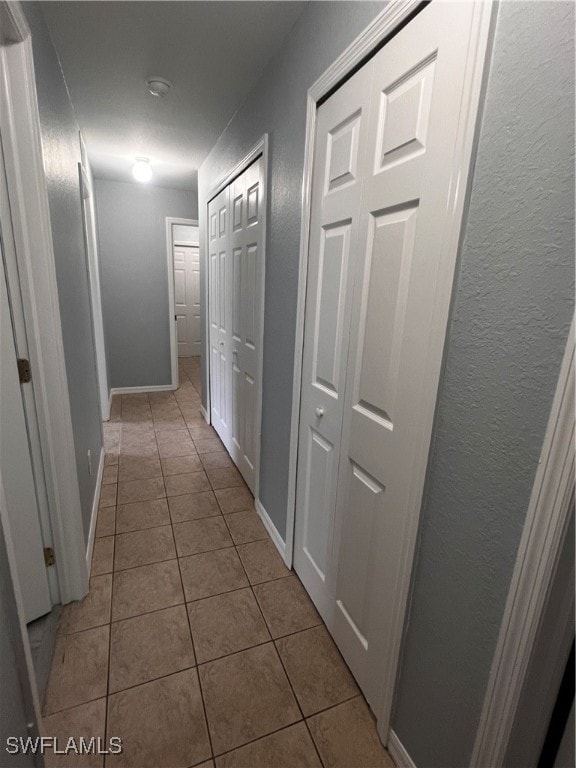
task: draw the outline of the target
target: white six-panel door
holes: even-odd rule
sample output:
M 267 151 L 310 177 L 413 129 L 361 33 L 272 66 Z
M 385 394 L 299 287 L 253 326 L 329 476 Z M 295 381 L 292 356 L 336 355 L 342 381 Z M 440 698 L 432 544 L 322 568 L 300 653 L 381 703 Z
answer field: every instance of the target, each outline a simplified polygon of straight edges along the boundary
M 228 450 L 230 445 L 230 335 L 229 331 L 230 313 L 229 246 L 229 216 L 228 205 L 229 191 L 227 187 L 209 203 L 208 212 L 209 326 L 210 370 L 210 392 L 211 422 Z
M 173 247 L 175 311 L 176 319 L 178 356 L 193 356 L 200 355 L 201 349 L 200 292 L 199 251 L 199 247 L 176 244 Z
M 361 174 L 367 142 L 368 106 L 373 65 L 369 64 L 356 74 L 327 101 L 318 112 L 316 154 L 314 169 L 305 325 L 306 335 L 303 364 L 299 442 L 299 464 L 294 561 L 295 567 L 325 620 L 329 625 L 333 608 L 330 585 L 335 581 L 328 571 L 334 567 L 332 545 L 344 402 L 354 263 L 357 246 L 361 199 Z
M 213 424 L 251 490 L 255 492 L 259 435 L 257 414 L 260 398 L 261 375 L 259 370 L 261 355 L 261 336 L 264 229 L 263 210 L 263 160 L 262 156 L 253 163 L 209 204 L 209 282 L 211 358 L 211 407 Z
M 474 3 L 431 3 L 373 57 L 361 70 L 318 109 L 312 201 L 297 496 L 295 565 L 372 707 L 379 708 L 384 686 L 394 686 L 394 671 L 389 664 L 393 631 L 407 521 L 418 512 L 424 478 L 415 470 L 418 450 L 429 443 L 443 341 L 430 335 L 438 312 L 446 315 L 451 293 L 449 281 L 438 279 L 445 271 L 442 259 L 453 173 Z

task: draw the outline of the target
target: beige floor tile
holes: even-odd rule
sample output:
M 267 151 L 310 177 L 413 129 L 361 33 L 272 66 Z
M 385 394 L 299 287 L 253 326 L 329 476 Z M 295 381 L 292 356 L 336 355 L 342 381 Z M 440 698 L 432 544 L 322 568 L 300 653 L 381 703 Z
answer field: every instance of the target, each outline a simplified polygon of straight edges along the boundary
M 193 442 L 190 440 L 177 441 L 179 442 L 159 444 L 158 447 L 159 454 L 162 459 L 187 456 L 193 456 L 197 455 L 197 452 Z M 157 433 L 160 434 L 171 434 L 169 433 Z
M 223 753 L 299 720 L 301 716 L 273 643 L 269 643 L 202 665 L 198 668 L 211 738 L 215 755 Z
M 232 546 L 233 543 L 224 520 L 221 516 L 207 518 L 177 523 L 173 526 L 177 552 L 179 557 L 185 556 Z
M 146 440 L 152 440 L 154 437 L 154 433 L 153 424 L 150 411 L 147 411 L 144 419 L 141 414 L 137 417 L 130 414 L 128 419 L 123 419 L 122 428 L 122 439 L 126 441 L 126 438 L 135 439 L 144 436 Z
M 308 595 L 296 575 L 254 586 L 254 591 L 267 623 L 273 637 L 276 638 L 306 629 L 321 624 L 321 619 Z
M 200 440 L 195 440 L 194 444 L 198 454 L 209 453 L 215 452 L 224 451 L 225 449 L 222 443 L 219 439 L 204 439 Z
M 170 431 L 179 430 L 187 427 L 182 415 L 176 416 L 171 416 L 167 418 L 154 419 L 154 428 L 156 432 Z
M 375 722 L 364 700 L 359 697 L 311 717 L 307 722 L 325 768 L 394 768 L 394 763 L 381 743 L 376 730 Z
M 95 539 L 94 544 L 90 576 L 96 576 L 112 572 L 113 568 L 114 540 L 114 536 L 108 536 Z
M 162 477 L 157 477 L 151 479 L 128 481 L 130 482 L 120 482 L 118 485 L 118 504 L 123 504 L 133 502 L 150 500 L 162 498 L 166 495 L 164 484 Z
M 107 451 L 104 458 L 104 465 L 105 467 L 109 466 L 118 465 L 119 459 L 119 452 L 108 453 Z
M 238 546 L 238 552 L 248 575 L 251 584 L 255 584 L 287 576 L 290 572 L 284 563 L 272 541 L 269 538 L 264 540 L 243 544 Z
M 196 768 L 214 768 L 214 762 L 211 760 L 209 760 L 204 762 L 193 767 Z
M 164 526 L 123 533 L 116 536 L 115 548 L 114 569 L 117 571 L 148 564 L 172 559 L 176 557 L 176 553 L 171 525 Z
M 212 453 L 207 453 L 199 455 L 202 463 L 205 469 L 220 468 L 234 468 L 234 464 L 229 455 L 223 451 Z
M 81 601 L 70 603 L 68 607 L 67 628 L 67 633 L 72 633 L 110 623 L 112 587 L 112 574 L 106 574 L 90 578 L 88 595 Z
M 216 763 L 216 768 L 323 768 L 305 723 L 299 722 L 217 758 Z
M 184 601 L 178 564 L 175 559 L 118 572 L 114 574 L 112 605 L 112 621 L 134 616 L 179 604 Z
M 50 714 L 105 696 L 107 687 L 108 652 L 109 644 L 109 625 L 57 637 L 45 699 L 44 714 Z
M 173 523 L 221 515 L 221 511 L 213 491 L 204 491 L 206 492 L 169 497 L 168 502 L 170 511 L 170 515 Z
M 213 427 L 208 425 L 203 426 L 195 427 L 190 428 L 190 433 L 193 440 L 195 441 L 197 440 L 218 439 L 218 435 L 216 431 Z
M 203 470 L 189 473 L 169 475 L 164 478 L 164 482 L 166 487 L 166 492 L 168 497 L 201 492 L 210 490 L 211 486 L 205 473 Z
M 117 534 L 165 525 L 170 523 L 170 516 L 168 510 L 168 504 L 166 499 L 161 499 L 132 503 L 118 506 L 116 516 L 116 530 Z
M 114 484 L 102 485 L 100 493 L 99 504 L 99 508 L 114 506 L 116 505 L 116 496 L 117 488 L 116 483 L 112 483 Z
M 190 435 L 187 428 L 158 434 L 156 439 L 159 447 L 167 445 L 177 444 L 182 442 L 191 441 Z
M 246 485 L 239 471 L 234 467 L 226 467 L 222 468 L 212 468 L 207 470 L 207 474 L 213 489 L 240 488 L 245 488 Z
M 203 466 L 198 456 L 196 454 L 192 455 L 162 459 L 162 470 L 164 475 L 175 475 L 203 471 Z
M 157 457 L 137 456 L 125 456 L 121 455 L 119 465 L 119 482 L 126 482 L 154 478 L 163 476 L 160 461 Z
M 144 432 L 140 434 L 123 435 L 120 452 L 121 456 L 136 458 L 139 457 L 147 457 L 158 458 L 158 448 L 154 434 L 150 432 Z
M 111 624 L 110 657 L 110 689 L 111 693 L 186 669 L 195 665 L 193 649 L 185 606 L 180 605 L 117 622 Z
M 112 465 L 104 467 L 102 478 L 102 484 L 105 485 L 116 483 L 118 479 L 118 467 L 115 465 Z
M 198 664 L 270 641 L 270 636 L 257 603 L 250 588 L 240 590 L 219 595 L 188 604 L 188 609 Z
M 284 666 L 304 715 L 310 715 L 333 706 L 353 697 L 360 693 L 354 679 L 325 627 L 321 625 L 277 640 L 276 645 Z
M 253 510 L 245 511 L 225 515 L 225 519 L 235 544 L 241 544 L 264 539 L 268 539 L 268 534 L 257 513 Z
M 123 738 L 124 753 L 117 756 L 108 756 L 106 760 L 108 768 L 187 768 L 209 758 L 211 753 L 196 669 L 190 669 L 111 695 L 108 705 L 107 737 L 118 734 Z
M 215 494 L 224 514 L 253 509 L 254 505 L 254 499 L 251 493 L 245 486 L 241 488 L 231 488 L 215 490 Z
M 105 536 L 113 536 L 115 532 L 116 507 L 105 507 L 98 510 L 96 530 L 95 531 L 95 537 L 98 538 Z
M 44 734 L 55 737 L 58 741 L 58 746 L 60 750 L 64 749 L 69 738 L 74 737 L 77 745 L 81 736 L 88 742 L 93 737 L 102 739 L 103 744 L 105 736 L 106 698 L 102 698 L 63 711 L 43 718 Z M 67 755 L 57 755 L 51 750 L 45 754 L 46 768 L 102 768 L 104 759 L 103 755 L 93 754 L 79 756 L 72 751 Z
M 182 558 L 179 562 L 187 602 L 206 597 L 219 594 L 248 586 L 248 581 L 239 558 L 234 547 L 218 550 Z

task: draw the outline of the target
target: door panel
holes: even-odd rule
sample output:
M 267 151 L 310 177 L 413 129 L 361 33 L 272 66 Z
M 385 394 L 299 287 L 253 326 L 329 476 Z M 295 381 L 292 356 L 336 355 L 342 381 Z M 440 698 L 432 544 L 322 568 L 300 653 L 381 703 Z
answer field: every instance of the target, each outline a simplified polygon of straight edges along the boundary
M 29 447 L 26 420 L 16 362 L 17 358 L 12 328 L 12 323 L 3 262 L 0 251 L 0 325 L 1 329 L 0 364 L 0 468 L 11 532 L 16 558 L 16 564 L 27 623 L 52 610 L 41 534 L 38 503 Z
M 338 488 L 335 548 L 337 567 L 333 634 L 372 707 L 378 706 L 385 678 L 382 666 L 390 644 L 395 603 L 402 564 L 403 531 L 422 492 L 415 489 L 416 447 L 430 438 L 432 415 L 421 406 L 432 386 L 435 395 L 437 382 L 426 375 L 429 367 L 430 330 L 438 303 L 437 286 L 452 170 L 451 162 L 457 135 L 472 4 L 430 4 L 374 57 L 368 141 L 372 155 L 364 174 L 356 275 L 352 304 L 348 374 L 342 434 L 343 453 Z M 449 293 L 441 299 L 449 304 Z
M 354 262 L 360 215 L 361 189 L 361 171 L 366 150 L 369 94 L 373 67 L 369 63 L 319 108 L 317 117 L 316 158 L 313 174 L 312 209 L 306 306 L 299 447 L 299 463 L 294 561 L 296 570 L 325 620 L 330 624 L 334 606 L 333 592 L 334 580 L 329 571 L 334 562 L 332 549 L 347 360 Z
M 210 371 L 211 419 L 213 425 L 226 447 L 230 449 L 230 405 L 231 383 L 228 367 L 231 356 L 229 325 L 230 321 L 229 282 L 230 284 L 229 269 L 230 261 L 228 257 L 229 242 L 228 221 L 228 187 L 210 202 L 208 207 L 209 227 L 210 300 L 209 313 L 209 334 L 211 365 Z
M 377 709 L 385 686 L 394 685 L 394 620 L 404 596 L 399 594 L 407 529 L 418 515 L 424 479 L 418 457 L 430 439 L 442 348 L 437 317 L 447 317 L 453 262 L 445 262 L 443 243 L 455 178 L 455 164 L 470 34 L 476 9 L 474 3 L 430 3 L 318 109 L 313 168 L 299 440 L 294 565 L 372 707 Z
M 230 235 L 230 249 L 232 261 L 231 277 L 232 281 L 231 387 L 232 429 L 230 453 L 251 490 L 255 492 L 256 478 L 256 460 L 258 435 L 256 435 L 259 373 L 260 343 L 261 292 L 263 275 L 262 251 L 263 225 L 261 203 L 263 176 L 263 161 L 260 157 L 230 185 L 232 227 Z
M 177 325 L 177 336 L 178 356 L 192 356 L 200 354 L 200 297 L 199 274 L 199 246 L 188 246 L 174 245 L 173 252 L 174 272 L 175 309 Z

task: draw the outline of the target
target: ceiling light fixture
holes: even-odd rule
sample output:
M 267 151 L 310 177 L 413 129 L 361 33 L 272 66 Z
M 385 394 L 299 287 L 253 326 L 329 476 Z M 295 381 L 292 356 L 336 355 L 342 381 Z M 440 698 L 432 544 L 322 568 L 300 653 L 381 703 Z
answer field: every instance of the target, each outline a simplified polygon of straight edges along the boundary
M 148 158 L 136 158 L 136 161 L 132 169 L 132 172 L 135 179 L 140 182 L 149 182 L 152 177 L 152 170 L 150 166 Z
M 146 84 L 150 93 L 154 96 L 164 98 L 168 94 L 172 87 L 172 83 L 164 78 L 155 76 L 147 79 Z

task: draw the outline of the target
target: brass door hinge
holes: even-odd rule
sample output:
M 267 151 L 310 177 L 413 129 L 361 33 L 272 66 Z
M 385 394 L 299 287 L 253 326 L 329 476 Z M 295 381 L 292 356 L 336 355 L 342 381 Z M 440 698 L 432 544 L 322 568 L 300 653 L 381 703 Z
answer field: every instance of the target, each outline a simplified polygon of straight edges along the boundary
M 53 547 L 49 547 L 44 549 L 44 558 L 46 567 L 49 567 L 55 565 L 55 555 Z
M 18 359 L 17 364 L 19 376 L 19 380 L 21 384 L 31 382 L 31 373 L 30 364 L 27 359 Z

